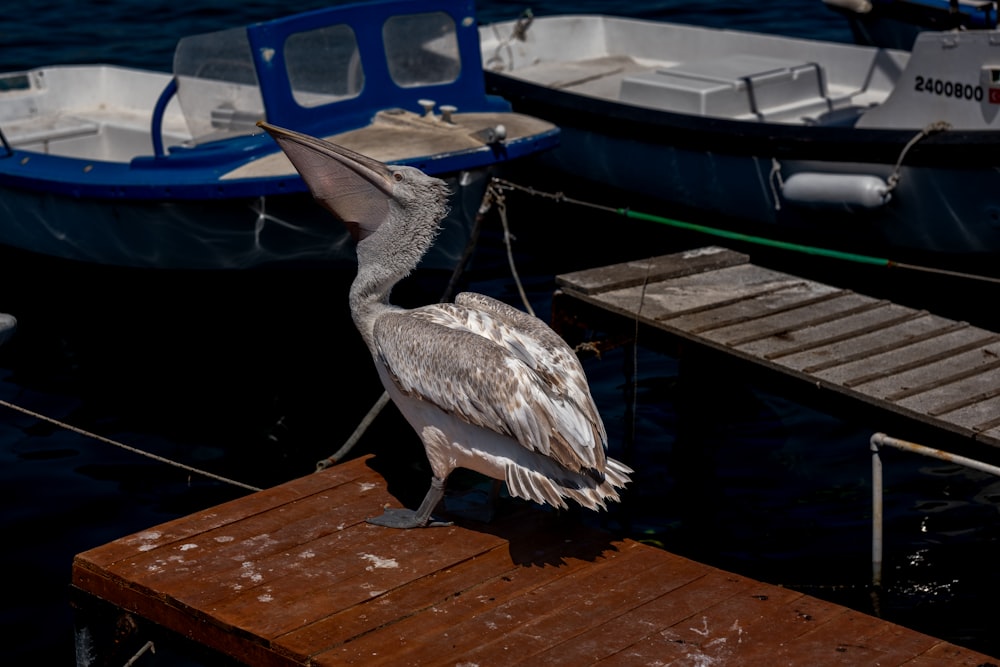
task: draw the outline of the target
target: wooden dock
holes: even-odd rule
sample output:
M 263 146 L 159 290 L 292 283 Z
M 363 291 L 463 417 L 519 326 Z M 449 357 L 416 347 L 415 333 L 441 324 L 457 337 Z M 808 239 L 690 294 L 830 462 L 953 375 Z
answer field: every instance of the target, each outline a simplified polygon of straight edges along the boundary
M 839 665 L 978 666 L 998 663 L 995 659 L 813 597 L 703 565 L 653 547 L 581 527 L 571 517 L 520 504 L 493 523 L 398 531 L 364 523 L 386 504 L 399 505 L 368 456 L 122 538 L 76 556 L 71 575 L 82 613 L 92 606 L 110 607 L 103 630 L 96 613 L 80 626 L 85 642 L 104 642 L 119 654 L 100 663 L 122 665 L 158 628 L 210 649 L 221 661 L 261 666 L 388 665 L 744 665 Z
M 572 310 L 582 303 L 599 310 L 702 345 L 875 406 L 993 447 L 1000 446 L 1000 335 L 965 323 L 754 265 L 746 255 L 717 247 L 706 248 L 556 276 L 562 295 L 577 304 L 556 309 Z

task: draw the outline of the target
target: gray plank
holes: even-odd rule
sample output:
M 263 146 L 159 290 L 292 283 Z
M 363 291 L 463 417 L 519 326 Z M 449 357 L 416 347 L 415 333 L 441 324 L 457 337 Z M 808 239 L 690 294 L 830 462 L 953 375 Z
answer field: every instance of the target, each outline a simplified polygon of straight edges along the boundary
M 568 294 L 627 317 L 845 394 L 883 408 L 1000 446 L 1000 335 L 928 313 L 757 266 L 712 248 L 686 256 L 682 254 L 612 266 L 556 278 Z
M 988 344 L 994 334 L 972 326 L 951 330 L 940 336 L 928 339 L 923 339 L 906 346 L 895 348 L 873 356 L 817 371 L 812 375 L 835 384 L 850 388 L 867 380 L 872 381 L 884 376 L 897 374 L 910 367 L 927 365 L 943 354 L 951 354 L 953 350 L 968 349 L 975 349 L 984 344 Z
M 705 337 L 725 345 L 737 347 L 750 354 L 760 356 L 855 329 L 863 322 L 879 317 L 878 311 L 887 308 L 891 304 L 849 291 L 841 297 L 803 308 L 762 317 L 755 320 L 706 332 Z
M 842 317 L 825 319 L 803 330 L 796 341 L 780 336 L 769 342 L 776 343 L 775 349 L 759 352 L 763 358 L 784 364 L 784 357 L 842 342 L 851 342 L 857 338 L 875 332 L 881 332 L 919 317 L 923 313 L 890 303 L 881 303 L 876 307 L 865 309 L 859 309 Z
M 972 349 L 939 359 L 933 362 L 857 385 L 854 389 L 870 396 L 898 403 L 911 395 L 933 391 L 973 372 L 978 373 L 989 372 L 990 368 L 1000 366 L 1000 362 L 996 355 L 1000 350 L 1000 343 L 993 343 L 991 347 Z M 984 355 L 984 349 L 991 351 Z
M 689 251 L 632 261 L 565 274 L 556 276 L 556 284 L 561 288 L 585 294 L 593 294 L 653 283 L 684 276 L 747 263 L 750 259 L 747 255 L 716 246 L 712 246 Z
M 780 364 L 811 374 L 837 366 L 868 359 L 926 339 L 939 336 L 963 325 L 941 317 L 926 313 L 917 312 L 913 318 L 908 318 L 885 327 L 880 327 L 866 333 L 860 333 L 845 340 L 837 340 L 818 347 L 813 347 L 782 356 Z
M 695 334 L 703 334 L 712 330 L 743 323 L 766 316 L 794 310 L 850 294 L 850 292 L 811 281 L 803 281 L 790 284 L 783 282 L 770 291 L 762 292 L 749 297 L 724 304 L 675 316 L 669 319 L 669 326 Z
M 990 397 L 981 394 L 966 396 L 970 400 L 961 407 L 955 407 L 958 402 L 950 404 L 942 404 L 941 409 L 934 412 L 931 416 L 956 426 L 978 432 L 1000 427 L 1000 395 L 990 396 Z M 949 406 L 954 409 L 946 410 Z
M 596 301 L 617 312 L 630 313 L 633 317 L 637 312 L 646 321 L 660 321 L 679 315 L 721 306 L 793 285 L 800 284 L 802 280 L 793 276 L 748 264 L 744 264 L 699 274 L 686 276 L 641 286 L 601 293 L 594 296 Z

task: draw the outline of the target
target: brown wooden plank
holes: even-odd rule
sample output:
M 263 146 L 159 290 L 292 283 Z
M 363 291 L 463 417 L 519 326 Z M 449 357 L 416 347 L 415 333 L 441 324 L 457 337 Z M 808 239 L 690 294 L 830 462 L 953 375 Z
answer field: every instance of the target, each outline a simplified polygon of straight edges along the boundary
M 230 501 L 213 508 L 161 524 L 152 529 L 136 533 L 78 554 L 76 558 L 84 568 L 89 564 L 103 566 L 134 555 L 137 549 L 141 552 L 187 540 L 191 536 L 254 516 L 263 508 L 268 508 L 297 501 L 315 493 L 324 492 L 331 487 L 352 482 L 363 473 L 357 467 L 335 467 L 303 477 L 295 484 L 283 484 Z
M 365 526 L 369 541 L 362 551 L 346 550 L 326 559 L 326 564 L 294 572 L 220 603 L 211 609 L 214 618 L 272 641 L 276 638 L 302 628 L 314 622 L 454 566 L 498 546 L 496 538 L 486 534 L 450 529 L 419 531 L 409 534 L 402 531 L 392 531 L 395 535 L 375 535 L 381 527 Z
M 189 534 L 185 540 L 148 548 L 105 569 L 109 574 L 133 585 L 166 592 L 179 601 L 199 607 L 216 603 L 241 590 L 265 583 L 276 572 L 272 566 L 274 558 L 289 560 L 285 567 L 294 567 L 296 555 L 322 541 L 347 543 L 355 533 L 351 532 L 345 537 L 340 534 L 344 527 L 356 525 L 367 514 L 376 513 L 387 497 L 384 484 L 362 492 L 359 484 L 344 484 L 290 503 L 285 503 L 262 511 L 252 518 L 243 518 L 198 534 Z M 355 537 L 359 544 L 365 543 L 363 534 Z
M 665 653 L 704 664 L 742 664 L 742 653 L 746 646 L 761 633 L 768 644 L 775 635 L 771 633 L 771 626 L 782 612 L 788 612 L 788 605 L 802 597 L 802 593 L 758 583 L 749 589 L 706 608 L 659 630 L 621 652 L 618 656 L 647 661 Z
M 745 594 L 756 585 L 753 581 L 706 568 L 701 575 L 673 591 L 663 591 L 654 599 L 614 618 L 583 634 L 557 644 L 536 656 L 530 656 L 520 662 L 527 664 L 561 665 L 572 666 L 589 664 L 610 657 L 680 621 L 688 618 L 705 608 L 738 594 Z
M 776 646 L 770 657 L 779 661 L 801 661 L 805 664 L 855 665 L 896 665 L 903 664 L 914 655 L 926 650 L 938 641 L 925 635 L 909 632 L 903 638 L 893 631 L 898 627 L 888 623 L 875 622 L 872 617 L 853 610 L 846 610 L 841 614 L 835 615 L 825 622 L 815 626 L 808 631 Z M 914 642 L 909 650 L 903 649 L 901 656 L 899 642 L 907 640 Z M 757 664 L 762 664 L 767 657 L 765 653 Z
M 669 594 L 681 587 L 704 576 L 706 568 L 695 563 L 663 558 L 659 553 L 651 566 L 635 572 L 619 561 L 613 572 L 610 568 L 605 581 L 588 579 L 587 585 L 563 595 L 546 588 L 538 589 L 537 594 L 550 604 L 531 604 L 529 613 L 510 631 L 489 641 L 480 641 L 469 651 L 451 656 L 458 662 L 469 664 L 481 664 L 501 655 L 525 662 L 536 658 L 535 664 L 544 664 L 539 656 L 555 644 L 565 645 L 591 635 L 604 625 L 632 612 L 651 601 Z M 511 606 L 505 613 L 518 614 L 518 608 Z
M 770 631 L 771 623 L 778 624 L 781 616 L 790 617 L 790 623 L 808 627 L 808 614 L 799 610 L 814 607 L 817 614 L 832 615 L 846 612 L 841 608 L 817 601 L 815 605 L 806 602 L 806 596 L 787 589 L 755 582 L 750 587 L 715 604 L 696 610 L 688 616 L 659 627 L 643 639 L 597 663 L 601 665 L 619 665 L 648 664 L 659 659 L 664 664 L 754 664 L 743 659 L 743 654 L 753 646 L 774 647 L 775 637 L 787 638 Z M 805 661 L 800 664 L 823 664 Z
M 671 555 L 670 560 L 674 562 L 676 570 L 672 575 L 673 582 L 689 580 L 677 588 L 650 583 L 658 587 L 657 595 L 651 600 L 622 613 L 615 613 L 595 627 L 589 627 L 583 632 L 554 643 L 538 654 L 512 656 L 511 665 L 520 664 L 545 665 L 573 667 L 588 664 L 611 655 L 642 639 L 655 629 L 672 620 L 689 616 L 694 598 L 690 591 L 705 577 L 714 578 L 712 570 L 706 566 Z M 713 580 L 708 586 L 702 585 L 699 590 L 709 593 L 720 599 L 732 594 L 731 586 L 717 586 Z M 701 598 L 697 606 L 705 605 L 705 598 Z
M 646 284 L 746 263 L 749 259 L 747 255 L 718 247 L 708 247 L 700 249 L 628 262 L 565 274 L 556 277 L 557 286 L 583 294 L 594 294 Z
M 938 642 L 925 652 L 905 663 L 909 667 L 995 667 L 1000 663 L 995 659 L 991 659 L 958 646 L 944 642 Z
M 255 667 L 297 667 L 303 664 L 277 652 L 258 639 L 229 626 L 212 622 L 157 591 L 133 588 L 118 581 L 114 581 L 93 572 L 74 572 L 75 584 L 81 591 L 107 602 L 124 611 L 132 613 L 152 623 L 175 632 L 186 639 L 237 659 Z
M 509 581 L 521 567 L 557 567 L 564 564 L 567 557 L 589 562 L 614 547 L 603 533 L 570 531 L 565 523 L 556 522 L 553 515 L 544 512 L 518 513 L 489 526 L 489 533 L 501 538 L 504 545 L 446 569 L 380 595 L 374 595 L 363 603 L 324 618 L 279 640 L 281 645 L 300 654 L 310 650 L 317 655 L 368 632 L 441 604 L 452 597 L 473 595 L 483 599 L 490 598 L 480 586 L 492 580 Z
M 512 562 L 506 546 L 500 546 L 415 581 L 411 585 L 403 586 L 375 595 L 352 606 L 334 610 L 329 614 L 275 640 L 275 644 L 281 649 L 303 660 L 320 656 L 353 639 L 389 626 L 415 614 L 432 613 L 434 607 L 458 596 L 477 595 L 477 587 L 494 578 L 509 577 L 519 566 Z
M 485 605 L 480 601 L 465 596 L 436 607 L 432 618 L 425 614 L 405 620 L 393 626 L 391 635 L 400 637 L 385 660 L 368 660 L 371 665 L 392 664 L 431 665 L 444 656 L 458 655 L 481 644 L 506 635 L 525 623 L 564 607 L 581 598 L 594 598 L 601 587 L 610 586 L 629 573 L 633 576 L 657 565 L 658 557 L 635 543 L 622 543 L 619 551 L 610 551 L 603 557 L 555 577 L 549 576 L 538 580 L 536 585 L 520 590 L 518 594 L 499 601 L 499 595 L 490 595 L 498 604 Z M 362 651 L 360 655 L 370 655 L 372 647 L 365 637 L 344 647 Z M 523 577 L 525 573 L 519 570 L 518 575 Z
M 363 665 L 508 664 L 643 664 L 652 660 L 729 660 L 733 664 L 769 664 L 755 658 L 782 655 L 793 664 L 857 664 L 875 656 L 884 664 L 902 664 L 917 655 L 983 663 L 988 658 L 959 648 L 937 649 L 940 642 L 796 592 L 718 570 L 630 540 L 619 541 L 554 514 L 524 506 L 493 523 L 399 531 L 370 525 L 362 521 L 391 498 L 375 472 L 362 460 L 342 463 L 335 475 L 295 479 L 279 492 L 246 499 L 257 515 L 230 503 L 170 524 L 169 532 L 184 538 L 163 541 L 131 536 L 107 546 L 115 554 L 106 566 L 83 556 L 74 562 L 73 580 L 81 590 L 255 667 Z M 331 486 L 324 491 L 316 486 L 317 479 Z

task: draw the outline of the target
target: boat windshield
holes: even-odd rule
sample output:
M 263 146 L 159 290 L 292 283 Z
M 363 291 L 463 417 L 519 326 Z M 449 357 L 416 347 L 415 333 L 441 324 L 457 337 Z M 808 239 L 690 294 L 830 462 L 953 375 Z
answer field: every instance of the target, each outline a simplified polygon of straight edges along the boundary
M 461 72 L 461 62 L 455 24 L 451 16 L 443 12 L 391 16 L 383 25 L 383 39 L 390 74 L 396 84 L 404 88 L 450 83 L 456 80 Z
M 354 31 L 349 25 L 340 24 L 292 34 L 285 40 L 284 53 L 287 73 L 295 102 L 304 107 L 315 107 L 359 95 L 364 85 L 364 72 Z
M 333 23 L 316 27 L 275 21 L 276 30 L 256 33 L 253 49 L 247 28 L 237 28 L 186 37 L 179 41 L 174 58 L 174 73 L 177 85 L 176 94 L 194 145 L 256 131 L 256 121 L 273 114 L 272 122 L 291 122 L 306 117 L 284 104 L 283 93 L 275 93 L 275 86 L 287 85 L 294 105 L 321 113 L 327 105 L 362 96 L 367 77 L 385 93 L 386 71 L 394 84 L 404 89 L 451 84 L 461 76 L 461 53 L 455 19 L 445 11 L 390 15 L 382 24 L 382 45 L 360 44 L 354 27 L 346 23 Z M 267 108 L 256 68 L 261 66 L 260 75 L 278 78 L 266 81 Z M 267 69 L 273 61 L 284 62 L 284 71 Z M 254 48 L 261 61 L 255 66 Z M 283 83 L 279 71 L 288 78 Z
M 245 132 L 264 116 L 264 105 L 245 28 L 235 28 L 226 30 L 186 37 L 180 40 L 175 52 L 173 68 L 177 83 L 177 97 L 192 136 L 197 143 Z

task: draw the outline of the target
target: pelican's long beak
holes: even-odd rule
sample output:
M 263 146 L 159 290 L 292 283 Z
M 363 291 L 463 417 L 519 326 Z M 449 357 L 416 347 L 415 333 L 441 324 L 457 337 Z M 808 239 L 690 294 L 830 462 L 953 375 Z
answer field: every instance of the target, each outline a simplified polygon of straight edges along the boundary
M 257 125 L 267 131 L 275 140 L 304 180 L 316 200 L 345 224 L 357 242 L 373 234 L 389 215 L 388 202 L 392 195 L 393 175 L 385 164 L 364 155 L 321 139 L 259 121 Z

